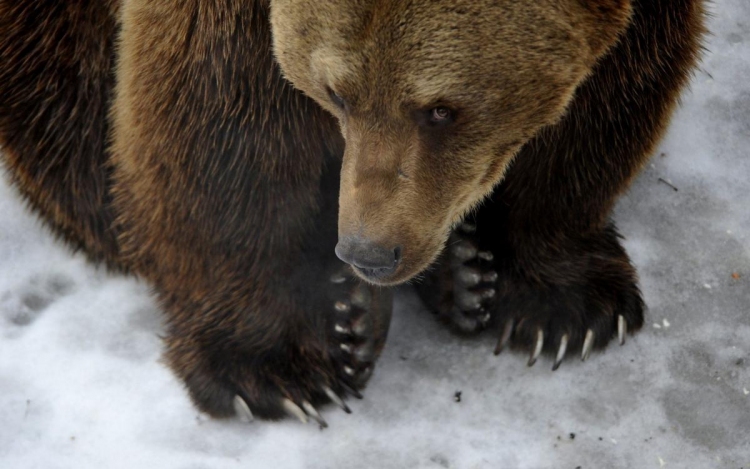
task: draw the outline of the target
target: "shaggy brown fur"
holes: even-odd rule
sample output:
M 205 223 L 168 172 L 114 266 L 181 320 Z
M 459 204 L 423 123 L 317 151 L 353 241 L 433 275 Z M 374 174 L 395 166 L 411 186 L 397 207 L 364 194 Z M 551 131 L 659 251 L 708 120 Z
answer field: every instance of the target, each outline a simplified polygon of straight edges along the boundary
M 614 202 L 643 164 L 661 134 L 697 55 L 703 16 L 701 0 L 546 0 L 536 1 L 374 0 L 322 2 L 309 0 L 122 2 L 0 1 L 0 137 L 13 181 L 51 224 L 94 259 L 133 271 L 153 283 L 168 319 L 167 358 L 199 407 L 217 417 L 234 414 L 237 395 L 260 417 L 278 418 L 289 405 L 327 401 L 326 386 L 338 393 L 364 385 L 384 341 L 390 316 L 389 293 L 347 279 L 333 253 L 338 236 L 358 235 L 403 250 L 398 268 L 380 283 L 398 283 L 414 277 L 438 257 L 453 226 L 474 209 L 473 226 L 462 231 L 420 288 L 425 300 L 465 332 L 486 327 L 515 331 L 511 343 L 527 348 L 541 330 L 547 349 L 555 349 L 564 336 L 576 344 L 592 329 L 597 347 L 606 345 L 616 328 L 616 318 L 622 315 L 631 331 L 641 326 L 643 309 L 634 271 L 607 218 Z M 276 55 L 288 78 L 310 98 L 288 85 L 272 58 L 271 22 Z

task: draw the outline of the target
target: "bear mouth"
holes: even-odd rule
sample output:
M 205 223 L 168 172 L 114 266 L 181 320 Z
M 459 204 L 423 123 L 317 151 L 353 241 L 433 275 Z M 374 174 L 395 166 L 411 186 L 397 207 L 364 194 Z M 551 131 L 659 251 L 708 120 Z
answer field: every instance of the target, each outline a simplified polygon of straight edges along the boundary
M 388 279 L 393 277 L 398 269 L 398 265 L 390 267 L 368 268 L 364 267 L 352 266 L 352 268 L 360 277 L 369 282 L 376 284 L 383 284 L 388 283 Z

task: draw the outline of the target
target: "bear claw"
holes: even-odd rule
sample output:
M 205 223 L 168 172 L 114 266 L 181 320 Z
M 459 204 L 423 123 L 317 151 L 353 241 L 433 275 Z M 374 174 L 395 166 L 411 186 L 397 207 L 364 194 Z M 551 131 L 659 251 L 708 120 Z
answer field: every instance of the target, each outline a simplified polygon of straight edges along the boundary
M 495 349 L 494 352 L 495 355 L 499 355 L 503 349 L 508 343 L 512 335 L 513 330 L 514 326 L 514 319 L 510 319 L 505 325 L 502 332 Z
M 544 333 L 540 328 L 537 332 L 537 337 L 534 349 L 533 349 L 531 354 L 527 365 L 530 367 L 535 364 L 542 350 L 544 342 Z
M 512 319 L 505 323 L 500 337 L 494 351 L 494 355 L 499 355 L 509 342 L 513 335 L 515 322 Z M 528 366 L 533 366 L 537 360 L 544 348 L 544 330 L 538 329 L 536 333 L 536 338 L 527 363 Z M 560 366 L 565 357 L 570 339 L 570 335 L 566 333 L 562 335 L 554 360 L 552 371 L 556 371 Z M 581 360 L 585 361 L 589 358 L 595 342 L 595 332 L 591 329 L 587 329 L 584 339 L 581 351 Z M 627 324 L 624 316 L 618 315 L 617 323 L 618 331 L 618 338 L 620 345 L 624 344 L 627 331 Z
M 339 395 L 334 392 L 331 388 L 327 386 L 323 386 L 322 389 L 326 395 L 332 402 L 338 406 L 348 414 L 350 414 L 353 412 L 351 410 L 341 398 Z
M 287 398 L 283 398 L 281 402 L 282 408 L 291 416 L 299 419 L 301 423 L 306 424 L 308 423 L 308 417 L 306 413 L 296 404 Z
M 582 349 L 581 360 L 585 361 L 589 358 L 593 344 L 594 340 L 594 334 L 592 330 L 588 329 L 586 333 Z
M 328 427 L 327 423 L 311 403 L 307 401 L 303 401 L 302 406 L 307 415 L 318 423 L 320 428 L 323 429 Z
M 334 304 L 334 308 L 337 312 L 342 313 L 347 313 L 351 310 L 351 306 L 348 302 L 338 301 Z
M 566 353 L 568 344 L 569 338 L 568 334 L 564 334 L 561 339 L 560 344 L 552 369 L 552 371 L 556 371 L 558 369 L 562 362 Z
M 477 253 L 478 258 L 488 262 L 492 262 L 494 259 L 494 255 L 489 251 L 482 251 Z
M 242 422 L 247 423 L 254 421 L 254 417 L 249 407 L 243 398 L 236 394 L 233 401 L 235 412 L 238 417 Z

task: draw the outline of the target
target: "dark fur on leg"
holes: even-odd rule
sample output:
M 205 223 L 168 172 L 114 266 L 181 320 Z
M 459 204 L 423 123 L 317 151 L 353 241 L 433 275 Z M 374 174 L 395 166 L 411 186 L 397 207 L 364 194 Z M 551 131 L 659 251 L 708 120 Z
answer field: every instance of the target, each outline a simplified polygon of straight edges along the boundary
M 272 58 L 267 8 L 258 2 L 227 0 L 215 5 L 197 1 L 157 3 L 135 0 L 124 6 L 117 93 L 113 114 L 114 128 L 115 199 L 124 254 L 135 271 L 154 283 L 168 319 L 167 360 L 183 380 L 197 406 L 215 417 L 234 414 L 234 395 L 239 395 L 257 417 L 277 418 L 287 412 L 329 400 L 326 389 L 339 393 L 347 387 L 362 388 L 386 335 L 390 309 L 389 294 L 367 289 L 373 301 L 354 301 L 360 286 L 350 279 L 338 284 L 329 280 L 344 266 L 335 256 L 340 139 L 335 121 L 283 80 Z M 343 319 L 335 306 L 340 302 L 357 303 Z M 344 357 L 343 344 L 353 355 Z M 357 333 L 341 333 L 335 326 Z M 354 332 L 355 325 L 370 324 Z
M 110 178 L 106 149 L 109 101 L 114 82 L 114 44 L 117 28 L 116 16 L 119 3 L 110 1 L 0 0 L 0 144 L 11 179 L 39 213 L 74 247 L 81 248 L 95 261 L 104 261 L 111 267 L 120 268 L 116 234 L 112 228 L 113 215 L 109 194 Z

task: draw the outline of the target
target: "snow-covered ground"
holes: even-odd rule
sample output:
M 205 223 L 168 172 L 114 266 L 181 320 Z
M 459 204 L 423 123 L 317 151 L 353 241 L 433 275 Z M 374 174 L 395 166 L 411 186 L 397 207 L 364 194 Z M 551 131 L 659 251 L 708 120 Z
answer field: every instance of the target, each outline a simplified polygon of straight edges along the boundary
M 100 272 L 56 242 L 5 183 L 0 184 L 0 468 L 323 468 L 678 468 L 750 468 L 750 1 L 718 0 L 713 2 L 708 54 L 652 163 L 618 205 L 616 216 L 641 276 L 643 293 L 650 308 L 645 329 L 623 347 L 614 346 L 585 363 L 572 359 L 552 374 L 549 361 L 527 369 L 525 356 L 508 353 L 492 356 L 493 339 L 463 340 L 448 333 L 425 311 L 412 291 L 399 292 L 389 343 L 363 400 L 350 402 L 355 413 L 347 415 L 328 406 L 324 414 L 331 427 L 326 431 L 291 420 L 278 423 L 213 421 L 196 413 L 177 379 L 160 361 L 160 318 L 145 284 Z

